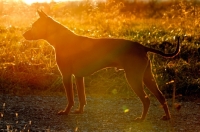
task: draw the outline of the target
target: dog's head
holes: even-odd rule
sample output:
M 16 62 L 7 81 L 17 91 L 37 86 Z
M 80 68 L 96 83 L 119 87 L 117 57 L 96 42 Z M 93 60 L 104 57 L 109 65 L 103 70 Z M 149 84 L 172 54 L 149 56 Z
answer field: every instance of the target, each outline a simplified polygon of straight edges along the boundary
M 47 34 L 47 28 L 48 16 L 42 11 L 38 11 L 38 13 L 40 17 L 38 20 L 33 23 L 31 29 L 27 31 L 23 34 L 24 38 L 28 40 L 32 40 L 45 39 Z

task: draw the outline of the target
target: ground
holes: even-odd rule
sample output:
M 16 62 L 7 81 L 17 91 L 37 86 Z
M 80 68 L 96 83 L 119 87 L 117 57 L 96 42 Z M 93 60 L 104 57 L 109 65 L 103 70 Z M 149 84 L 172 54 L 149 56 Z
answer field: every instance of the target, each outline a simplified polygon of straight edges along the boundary
M 0 95 L 0 102 L 2 107 L 0 109 L 1 114 L 0 123 L 0 131 L 6 130 L 21 130 L 35 132 L 55 131 L 68 132 L 74 131 L 83 132 L 96 132 L 102 131 L 107 132 L 107 131 L 120 132 L 200 132 L 200 98 L 193 101 L 187 101 L 181 102 L 181 108 L 179 112 L 171 107 L 171 99 L 168 99 L 168 103 L 170 107 L 172 118 L 170 121 L 164 121 L 160 120 L 161 116 L 164 114 L 158 102 L 154 97 L 150 96 L 151 102 L 150 109 L 146 119 L 142 122 L 134 122 L 134 118 L 140 115 L 142 110 L 142 105 L 138 98 L 133 96 L 128 98 L 112 96 L 98 96 L 88 95 L 87 100 L 87 105 L 83 114 L 75 115 L 77 114 L 63 115 L 57 115 L 56 113 L 60 110 L 64 108 L 67 102 L 65 96 L 36 96 L 34 95 L 22 96 Z M 76 107 L 78 103 L 77 97 L 76 100 Z M 3 106 L 3 102 L 5 102 L 5 109 Z

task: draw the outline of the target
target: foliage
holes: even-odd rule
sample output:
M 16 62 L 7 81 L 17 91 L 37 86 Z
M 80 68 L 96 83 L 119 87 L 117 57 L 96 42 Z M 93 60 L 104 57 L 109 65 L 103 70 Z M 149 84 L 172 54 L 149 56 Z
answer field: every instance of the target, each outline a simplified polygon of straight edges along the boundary
M 185 95 L 194 94 L 200 92 L 200 50 L 199 21 L 200 3 L 196 1 L 191 1 L 159 2 L 155 1 L 145 2 L 131 2 L 110 0 L 104 3 L 97 3 L 92 1 L 82 2 L 73 2 L 42 4 L 38 3 L 30 5 L 26 5 L 22 3 L 15 3 L 14 7 L 12 2 L 5 3 L 1 1 L 0 20 L 0 80 L 1 84 L 0 91 L 16 94 L 27 94 L 34 93 L 33 91 L 62 91 L 62 80 L 56 65 L 53 48 L 44 41 L 27 41 L 23 39 L 22 34 L 38 17 L 36 13 L 37 9 L 41 9 L 63 24 L 67 26 L 77 34 L 98 38 L 105 37 L 109 37 L 122 38 L 140 42 L 141 44 L 161 50 L 164 52 L 172 52 L 176 44 L 175 36 L 182 36 L 182 44 L 181 53 L 174 59 L 166 59 L 157 55 L 149 54 L 152 64 L 152 69 L 158 84 L 162 90 L 171 95 L 172 87 L 176 87 L 177 93 Z M 108 68 L 86 78 L 86 88 L 87 92 L 94 92 L 98 91 L 99 94 L 111 93 L 112 94 L 124 93 L 129 95 L 130 91 L 122 72 L 116 72 Z M 168 41 L 174 43 L 171 45 L 160 45 L 164 41 Z

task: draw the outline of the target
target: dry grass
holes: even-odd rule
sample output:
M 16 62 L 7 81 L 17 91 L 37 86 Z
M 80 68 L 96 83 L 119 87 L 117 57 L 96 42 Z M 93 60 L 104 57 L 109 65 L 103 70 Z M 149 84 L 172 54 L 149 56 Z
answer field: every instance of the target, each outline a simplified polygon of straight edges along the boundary
M 78 34 L 93 37 L 112 37 L 129 39 L 135 41 L 141 42 L 144 45 L 159 49 L 165 52 L 171 52 L 175 46 L 158 45 L 163 41 L 168 41 L 175 43 L 174 36 L 184 36 L 184 38 L 180 55 L 175 59 L 165 59 L 159 56 L 149 55 L 153 63 L 153 71 L 160 87 L 169 93 L 171 90 L 171 85 L 167 83 L 176 79 L 176 88 L 180 94 L 188 95 L 192 93 L 199 92 L 200 59 L 199 54 L 200 54 L 199 21 L 200 7 L 198 2 L 195 3 L 182 1 L 173 3 L 168 2 L 158 3 L 155 2 L 145 3 L 140 2 L 136 3 L 132 3 L 111 1 L 104 3 L 95 3 L 88 1 L 77 3 L 72 2 L 62 3 L 40 4 L 34 4 L 30 6 L 20 3 L 15 3 L 14 7 L 12 3 L 3 3 L 3 10 L 1 11 L 0 22 L 1 23 L 0 30 L 0 47 L 0 75 L 2 87 L 3 88 L 7 87 L 5 91 L 14 91 L 13 93 L 20 91 L 19 88 L 23 89 L 22 93 L 27 90 L 31 93 L 33 89 L 52 91 L 61 91 L 62 88 L 60 76 L 55 62 L 54 51 L 45 41 L 25 41 L 21 34 L 36 20 L 38 16 L 36 13 L 37 9 L 42 9 L 47 13 Z M 87 77 L 86 82 L 87 86 L 103 87 L 108 93 L 114 90 L 121 91 L 127 91 L 127 87 L 126 83 L 120 83 L 126 81 L 122 78 L 122 74 L 118 74 L 111 70 L 103 71 L 93 76 Z M 108 77 L 104 78 L 106 72 L 109 72 Z M 117 76 L 114 80 L 110 76 Z M 141 9 L 135 10 L 136 7 L 140 7 Z M 149 13 L 156 10 L 155 14 Z M 104 82 L 111 82 L 113 83 L 104 84 Z M 186 90 L 192 86 L 192 90 Z M 98 80 L 95 84 L 93 80 Z

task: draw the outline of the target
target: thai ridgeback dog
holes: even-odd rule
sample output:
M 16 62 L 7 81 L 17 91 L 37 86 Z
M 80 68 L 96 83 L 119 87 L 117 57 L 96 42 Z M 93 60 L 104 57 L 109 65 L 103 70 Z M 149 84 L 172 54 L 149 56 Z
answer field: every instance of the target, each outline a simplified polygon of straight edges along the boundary
M 72 75 L 74 75 L 76 82 L 79 101 L 79 108 L 73 112 L 78 113 L 83 113 L 86 103 L 86 99 L 84 81 L 84 77 L 89 75 L 101 69 L 109 67 L 114 67 L 118 69 L 124 69 L 126 78 L 130 86 L 140 99 L 143 104 L 143 111 L 141 116 L 134 120 L 140 121 L 144 120 L 148 112 L 150 102 L 149 98 L 145 92 L 143 88 L 144 83 L 147 87 L 155 96 L 161 104 L 164 110 L 165 114 L 162 118 L 164 120 L 168 120 L 171 118 L 167 103 L 162 93 L 158 88 L 153 75 L 151 71 L 151 64 L 149 58 L 148 60 L 147 52 L 152 52 L 160 55 L 164 57 L 174 57 L 179 53 L 180 49 L 179 38 L 175 52 L 170 54 L 166 54 L 160 51 L 150 48 L 146 47 L 142 45 L 137 42 L 121 39 L 107 38 L 103 38 L 97 39 L 84 36 L 80 36 L 76 34 L 52 18 L 47 15 L 42 11 L 38 11 L 39 19 L 32 24 L 32 28 L 24 33 L 23 36 L 28 40 L 34 40 L 43 39 L 47 41 L 55 50 L 56 57 L 56 61 L 63 79 L 64 89 L 65 87 L 66 95 L 68 100 L 68 104 L 64 110 L 57 113 L 61 115 L 64 114 L 69 114 L 71 109 L 74 104 L 74 95 L 72 81 Z

